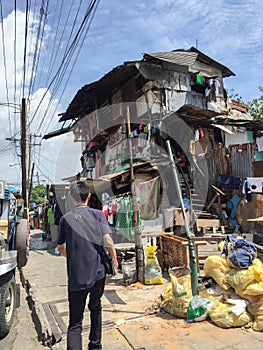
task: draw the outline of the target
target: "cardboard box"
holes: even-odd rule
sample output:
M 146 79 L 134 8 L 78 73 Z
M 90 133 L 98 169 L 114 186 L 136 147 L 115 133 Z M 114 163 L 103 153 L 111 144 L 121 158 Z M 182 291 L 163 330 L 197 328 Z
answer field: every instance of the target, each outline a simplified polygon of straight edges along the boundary
M 184 218 L 183 213 L 181 209 L 176 209 L 175 212 L 175 225 L 178 226 L 184 226 Z M 188 225 L 190 222 L 190 218 L 189 211 L 186 211 L 187 221 L 188 219 Z

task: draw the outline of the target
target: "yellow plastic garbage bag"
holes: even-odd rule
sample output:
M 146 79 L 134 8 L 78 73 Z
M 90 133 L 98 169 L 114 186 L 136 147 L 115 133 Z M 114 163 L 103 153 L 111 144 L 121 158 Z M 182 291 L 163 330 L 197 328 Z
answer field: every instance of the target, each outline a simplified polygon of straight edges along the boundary
M 248 304 L 247 309 L 252 316 L 256 317 L 260 315 L 262 315 L 263 317 L 263 297 L 261 296 L 262 297 L 255 302 L 251 303 Z
M 157 258 L 156 255 L 157 246 L 147 246 L 146 249 L 146 257 L 145 278 L 145 284 L 149 285 L 150 284 L 163 284 L 162 271 Z
M 263 282 L 263 265 L 261 261 L 257 258 L 256 257 L 253 261 L 253 265 L 250 266 L 246 269 L 238 269 L 234 268 L 229 271 L 226 276 L 226 280 L 235 290 L 242 291 L 246 294 L 253 295 L 257 295 L 257 293 L 262 294 L 261 292 L 260 292 L 262 288 L 259 286 L 251 287 L 252 292 L 247 291 L 247 288 L 249 288 L 249 286 L 258 282 L 260 283 Z
M 234 312 L 232 311 L 233 305 L 227 303 L 223 303 L 219 301 L 214 305 L 213 305 L 209 311 L 209 316 L 214 323 L 218 326 L 222 328 L 240 327 L 245 325 L 252 321 L 252 317 L 249 313 L 245 311 L 238 315 Z
M 253 316 L 254 320 L 253 325 L 253 329 L 256 331 L 263 331 L 263 296 L 262 295 L 257 301 L 249 303 L 249 304 L 247 307 L 248 312 Z
M 263 331 L 263 315 L 261 315 L 254 318 L 253 326 L 253 330 L 258 331 Z
M 247 286 L 254 282 L 255 280 L 255 273 L 251 265 L 249 268 L 240 270 L 232 268 L 226 275 L 226 281 L 232 288 L 240 290 L 245 290 Z
M 246 287 L 246 289 L 244 291 L 245 295 L 256 296 L 263 295 L 263 282 L 255 282 L 257 283 L 252 283 Z
M 229 272 L 230 268 L 227 264 L 226 258 L 225 258 L 221 256 L 210 256 L 205 260 L 204 269 L 204 274 L 213 278 L 217 283 L 220 286 L 224 289 L 227 290 L 231 288 L 231 286 L 226 280 L 226 274 Z

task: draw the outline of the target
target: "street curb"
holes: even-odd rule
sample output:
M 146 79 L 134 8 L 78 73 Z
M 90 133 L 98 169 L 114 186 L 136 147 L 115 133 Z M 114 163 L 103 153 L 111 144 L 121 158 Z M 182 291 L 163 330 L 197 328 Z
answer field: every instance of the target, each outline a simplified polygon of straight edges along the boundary
M 21 283 L 26 292 L 27 296 L 27 301 L 31 314 L 34 325 L 38 335 L 38 339 L 41 344 L 45 346 L 51 347 L 54 342 L 54 340 L 51 328 L 47 320 L 42 304 L 37 302 L 34 298 L 34 290 L 32 286 L 29 281 L 24 274 L 23 269 L 20 269 L 19 271 Z

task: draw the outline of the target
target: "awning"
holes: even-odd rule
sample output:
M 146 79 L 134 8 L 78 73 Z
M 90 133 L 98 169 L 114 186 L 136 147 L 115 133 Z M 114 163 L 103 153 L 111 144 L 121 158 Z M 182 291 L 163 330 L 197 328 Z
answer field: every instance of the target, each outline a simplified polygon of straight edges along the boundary
M 106 174 L 94 179 L 90 178 L 79 177 L 79 174 L 74 175 L 61 180 L 71 182 L 78 179 L 82 180 L 87 181 L 90 187 L 91 192 L 94 193 L 101 194 L 105 192 L 108 193 L 113 193 L 112 187 L 113 181 L 118 180 L 117 190 L 120 191 L 122 187 L 128 186 L 129 182 L 130 168 Z M 135 178 L 145 173 L 149 173 L 149 177 L 151 171 L 158 171 L 158 166 L 153 165 L 148 160 L 144 162 L 140 162 L 133 165 L 134 173 Z
M 216 124 L 210 124 L 215 127 L 216 127 L 229 134 L 234 135 L 234 133 L 226 127 L 222 125 Z
M 117 180 L 118 183 L 117 188 L 119 191 L 123 187 L 127 186 L 129 183 L 130 168 L 106 174 L 94 179 L 88 178 L 86 180 L 89 184 L 92 190 L 97 193 L 101 193 L 105 192 L 112 193 L 112 183 Z M 158 171 L 157 167 L 151 164 L 149 161 L 137 163 L 133 165 L 134 172 L 134 176 L 140 176 L 141 172 L 146 172 L 148 173 L 152 171 Z
M 61 135 L 69 132 L 72 131 L 72 126 L 68 126 L 70 127 L 62 128 L 60 129 L 49 133 L 43 136 L 42 139 L 47 139 Z

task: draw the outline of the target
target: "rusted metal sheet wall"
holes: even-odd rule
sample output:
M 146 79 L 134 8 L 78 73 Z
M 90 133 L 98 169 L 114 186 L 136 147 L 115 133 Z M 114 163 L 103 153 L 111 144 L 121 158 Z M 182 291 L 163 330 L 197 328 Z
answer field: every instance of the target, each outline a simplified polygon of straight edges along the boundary
M 234 146 L 230 147 L 231 151 L 231 152 L 232 174 L 230 175 L 238 176 L 242 178 L 251 177 L 253 176 L 252 161 L 252 145 L 250 144 L 244 144 L 240 146 Z
M 247 177 L 253 177 L 252 161 L 253 157 L 252 152 L 252 144 L 244 144 L 240 146 L 237 145 L 229 147 L 229 150 L 221 145 L 215 144 L 213 150 L 213 157 L 207 157 L 207 162 L 209 173 L 209 181 L 210 185 L 213 181 L 217 181 L 218 175 L 223 174 L 227 175 L 238 176 L 244 179 Z
M 221 145 L 223 144 L 214 144 L 213 151 L 214 171 L 213 176 L 215 181 L 217 181 L 219 175 L 221 174 L 225 174 L 232 175 L 231 173 L 231 169 L 230 156 L 226 148 Z

